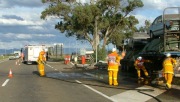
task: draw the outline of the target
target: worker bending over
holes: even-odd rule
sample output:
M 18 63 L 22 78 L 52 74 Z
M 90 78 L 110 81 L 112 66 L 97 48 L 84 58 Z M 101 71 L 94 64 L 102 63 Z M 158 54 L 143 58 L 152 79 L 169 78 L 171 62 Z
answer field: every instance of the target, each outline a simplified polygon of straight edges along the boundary
M 174 70 L 173 69 L 174 65 L 178 64 L 177 63 L 175 59 L 171 57 L 171 55 L 172 54 L 168 53 L 167 52 L 165 60 L 163 62 L 163 71 L 166 82 L 166 89 L 170 89 L 171 88 L 171 84 L 173 79 Z
M 145 78 L 141 77 L 141 71 L 142 69 L 144 73 L 147 78 L 149 78 L 149 75 L 144 65 L 144 62 L 150 62 L 152 61 L 148 60 L 143 59 L 140 55 L 136 60 L 134 64 L 135 68 L 137 71 L 138 79 L 143 79 Z

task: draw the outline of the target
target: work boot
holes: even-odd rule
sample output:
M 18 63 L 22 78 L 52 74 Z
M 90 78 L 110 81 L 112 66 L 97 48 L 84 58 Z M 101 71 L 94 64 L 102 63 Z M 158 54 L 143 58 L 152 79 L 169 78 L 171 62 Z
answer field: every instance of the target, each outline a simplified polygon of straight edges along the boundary
M 144 78 L 142 77 L 138 77 L 138 80 L 144 80 Z
M 166 83 L 165 89 L 168 90 L 170 89 Z
M 168 84 L 166 84 L 165 89 L 167 90 L 171 89 L 171 85 L 170 87 Z
M 118 83 L 117 83 L 115 84 L 114 85 L 114 86 L 118 86 Z

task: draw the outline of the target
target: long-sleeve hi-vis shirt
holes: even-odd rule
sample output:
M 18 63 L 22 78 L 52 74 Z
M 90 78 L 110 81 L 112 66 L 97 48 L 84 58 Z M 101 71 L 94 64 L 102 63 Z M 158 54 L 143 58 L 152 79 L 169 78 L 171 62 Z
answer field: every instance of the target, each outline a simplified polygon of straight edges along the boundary
M 109 72 L 110 70 L 117 71 L 119 70 L 119 67 L 121 58 L 118 54 L 117 52 L 113 52 L 109 54 L 108 57 L 108 68 Z
M 135 68 L 136 68 L 140 69 L 145 67 L 144 64 L 146 62 L 152 62 L 149 60 L 142 59 L 141 61 L 138 60 L 137 59 L 134 63 Z
M 169 73 L 174 74 L 173 65 L 177 64 L 176 60 L 173 58 L 170 57 L 166 58 L 163 62 L 163 72 L 165 73 Z

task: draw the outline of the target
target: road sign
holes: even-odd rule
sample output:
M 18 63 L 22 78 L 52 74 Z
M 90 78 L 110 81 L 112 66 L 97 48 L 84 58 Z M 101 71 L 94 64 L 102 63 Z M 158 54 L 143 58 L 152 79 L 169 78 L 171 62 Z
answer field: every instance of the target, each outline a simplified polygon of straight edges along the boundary
M 82 48 L 80 50 L 80 55 L 86 55 L 86 49 Z

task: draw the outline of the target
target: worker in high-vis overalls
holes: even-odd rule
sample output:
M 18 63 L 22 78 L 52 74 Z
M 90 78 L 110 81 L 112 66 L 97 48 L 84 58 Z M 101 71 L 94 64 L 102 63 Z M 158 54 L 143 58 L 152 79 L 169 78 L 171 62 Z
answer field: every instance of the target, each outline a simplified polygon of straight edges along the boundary
M 170 89 L 171 88 L 171 84 L 173 79 L 174 71 L 173 69 L 174 65 L 178 64 L 177 63 L 175 59 L 171 57 L 171 55 L 172 54 L 168 53 L 167 52 L 165 60 L 163 62 L 163 71 L 166 82 L 166 89 Z
M 138 79 L 143 79 L 145 78 L 141 77 L 141 70 L 142 70 L 147 78 L 149 78 L 150 77 L 147 70 L 146 69 L 144 65 L 145 62 L 152 62 L 150 60 L 146 60 L 144 59 L 140 56 L 135 60 L 134 64 L 135 68 L 137 71 Z
M 43 49 L 39 54 L 38 61 L 37 59 L 38 67 L 38 71 L 40 75 L 41 76 L 45 76 L 44 64 L 46 63 L 45 52 Z
M 117 52 L 116 53 L 116 48 L 113 48 L 112 51 L 113 52 L 108 55 L 108 71 L 109 81 L 109 85 L 112 85 L 117 86 L 118 84 L 118 80 L 117 82 L 119 68 L 120 64 L 120 60 L 123 59 L 121 58 L 125 56 L 120 57 L 122 56 L 119 56 Z

